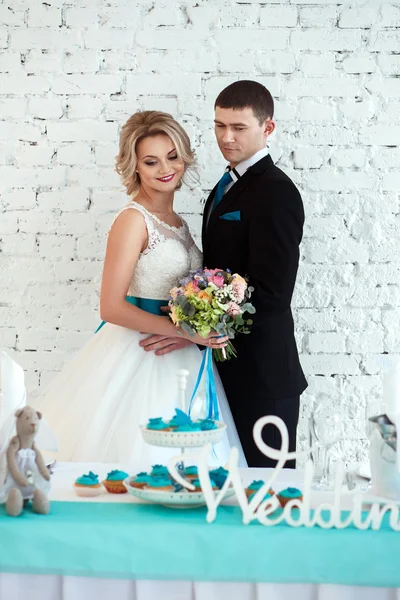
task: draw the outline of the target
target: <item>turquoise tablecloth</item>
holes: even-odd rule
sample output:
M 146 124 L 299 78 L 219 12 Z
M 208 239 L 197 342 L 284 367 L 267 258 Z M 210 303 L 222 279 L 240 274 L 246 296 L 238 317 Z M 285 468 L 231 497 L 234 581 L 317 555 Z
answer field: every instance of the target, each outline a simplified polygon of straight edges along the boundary
M 400 587 L 400 533 L 392 532 L 384 522 L 380 531 L 361 531 L 351 528 L 342 531 L 332 530 L 297 528 L 280 525 L 268 528 L 256 523 L 246 526 L 242 525 L 240 508 L 228 506 L 219 508 L 217 519 L 212 525 L 205 522 L 206 509 L 177 510 L 147 505 L 128 504 L 52 502 L 52 516 L 37 516 L 27 509 L 21 517 L 14 519 L 6 516 L 4 507 L 0 507 L 0 571 L 42 574 L 56 574 L 139 579 L 169 579 L 176 580 L 321 583 L 331 583 L 352 585 Z

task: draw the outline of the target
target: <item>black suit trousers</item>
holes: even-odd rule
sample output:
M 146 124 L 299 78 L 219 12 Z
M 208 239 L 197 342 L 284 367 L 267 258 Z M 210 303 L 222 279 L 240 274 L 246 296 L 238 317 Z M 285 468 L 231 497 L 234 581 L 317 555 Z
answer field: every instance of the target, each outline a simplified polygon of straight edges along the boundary
M 264 402 L 264 406 L 262 411 L 257 411 L 261 414 L 252 414 L 252 420 L 254 421 L 253 426 L 257 420 L 263 416 L 272 415 L 279 417 L 284 421 L 289 433 L 289 451 L 293 453 L 296 449 L 297 429 L 299 414 L 300 397 L 298 396 L 290 399 L 268 400 Z M 246 458 L 249 467 L 275 467 L 277 461 L 271 459 L 267 457 L 259 450 L 254 441 L 252 434 L 253 427 L 242 428 L 239 426 L 239 435 Z M 281 437 L 277 428 L 271 424 L 264 427 L 262 434 L 263 441 L 269 446 L 276 449 L 280 449 L 281 445 Z M 285 468 L 296 468 L 296 464 L 295 460 L 290 460 L 285 463 Z
M 248 382 L 248 393 L 244 394 L 244 390 L 237 377 L 232 377 L 231 370 L 225 371 L 224 367 L 228 367 L 227 363 L 217 363 L 218 368 L 246 459 L 249 467 L 275 467 L 276 461 L 265 456 L 256 445 L 253 438 L 253 427 L 258 419 L 267 415 L 273 415 L 282 419 L 287 427 L 289 436 L 289 452 L 296 451 L 297 428 L 299 416 L 300 395 L 285 399 L 267 399 L 260 388 L 256 389 Z M 281 437 L 277 428 L 272 425 L 268 425 L 263 428 L 262 437 L 266 445 L 279 450 L 281 446 Z M 296 468 L 295 460 L 286 461 L 285 468 Z

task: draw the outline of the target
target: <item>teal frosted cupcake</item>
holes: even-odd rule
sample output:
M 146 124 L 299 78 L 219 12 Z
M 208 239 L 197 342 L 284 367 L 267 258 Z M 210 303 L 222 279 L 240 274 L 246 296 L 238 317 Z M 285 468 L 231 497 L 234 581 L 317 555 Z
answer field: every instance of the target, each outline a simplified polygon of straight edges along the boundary
M 107 474 L 107 477 L 102 483 L 109 493 L 120 494 L 128 492 L 123 483 L 123 481 L 128 477 L 128 473 L 118 470 L 113 470 Z
M 185 477 L 189 480 L 190 480 L 198 478 L 198 468 L 195 466 L 189 466 L 184 469 L 184 477 Z
M 209 473 L 210 477 L 214 480 L 218 488 L 221 489 L 223 486 L 228 476 L 229 472 L 225 468 L 221 467 L 218 468 L 210 471 Z
M 282 508 L 291 500 L 295 499 L 299 501 L 300 502 L 302 502 L 303 498 L 302 493 L 299 489 L 295 488 L 288 487 L 277 494 L 277 497 L 282 507 Z
M 174 489 L 170 478 L 165 476 L 159 476 L 155 477 L 150 477 L 146 485 L 146 489 L 150 489 L 156 491 L 173 491 Z
M 150 418 L 147 425 L 147 429 L 154 430 L 168 430 L 169 428 L 169 424 L 164 421 L 161 417 L 156 417 L 158 418 Z
M 75 480 L 74 487 L 77 495 L 84 497 L 93 497 L 99 495 L 102 491 L 102 487 L 97 475 L 90 471 L 89 473 L 80 477 Z
M 160 476 L 169 477 L 169 472 L 167 467 L 163 465 L 161 465 L 155 464 L 157 465 L 153 465 L 150 474 L 151 477 L 158 477 Z
M 198 423 L 192 422 L 194 423 L 189 423 L 177 426 L 176 431 L 179 432 L 190 432 L 201 431 L 201 427 L 199 423 Z
M 260 503 L 266 500 L 267 500 L 272 497 L 271 494 L 267 493 L 267 495 L 266 493 L 260 502 Z M 248 498 L 249 502 L 252 500 L 257 492 L 253 492 Z
M 130 485 L 133 487 L 140 488 L 144 488 L 147 484 L 147 483 L 150 478 L 149 474 L 145 472 L 140 472 L 131 480 Z
M 254 493 L 258 491 L 265 483 L 263 480 L 253 480 L 251 484 L 245 489 L 245 492 L 248 498 Z M 271 488 L 268 490 L 268 494 L 272 496 L 274 492 Z
M 200 419 L 199 422 L 201 429 L 201 430 L 205 431 L 214 430 L 218 428 L 217 425 L 213 419 L 207 419 L 209 418 L 205 419 Z
M 257 509 L 260 505 L 262 503 L 265 501 L 270 499 L 273 498 L 273 495 L 266 493 L 262 499 L 257 503 L 256 508 Z M 257 492 L 253 492 L 248 498 L 248 502 L 250 503 L 250 502 L 254 497 Z M 279 510 L 281 510 L 280 506 L 278 505 Z M 277 509 L 274 509 L 274 513 L 275 511 Z
M 202 490 L 200 481 L 197 477 L 190 482 L 194 485 L 195 489 L 194 492 L 201 492 Z M 218 490 L 218 487 L 214 480 L 211 477 L 210 480 L 211 486 L 213 490 Z
M 180 427 L 185 425 L 189 425 L 193 424 L 193 422 L 190 416 L 186 413 L 179 409 L 175 409 L 175 414 L 169 422 L 168 424 L 170 429 L 172 430 L 176 430 Z
M 179 425 L 179 419 L 176 415 L 168 422 L 168 426 L 170 430 L 176 430 Z

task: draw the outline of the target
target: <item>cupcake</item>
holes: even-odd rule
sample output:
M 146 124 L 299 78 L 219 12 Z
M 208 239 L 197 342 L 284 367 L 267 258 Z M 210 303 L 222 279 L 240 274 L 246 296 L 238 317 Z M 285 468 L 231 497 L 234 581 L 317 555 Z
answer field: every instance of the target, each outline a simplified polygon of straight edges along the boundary
M 98 479 L 98 475 L 97 475 L 90 471 L 87 475 L 83 475 L 77 479 L 74 484 L 75 490 L 78 496 L 87 497 L 93 497 L 98 495 L 102 493 L 102 487 Z
M 245 490 L 245 492 L 248 498 L 255 492 L 256 492 L 263 486 L 265 482 L 261 480 L 253 480 L 253 481 Z M 274 490 L 270 489 L 268 490 L 268 494 L 272 496 L 274 494 Z
M 179 420 L 176 415 L 168 422 L 168 426 L 169 430 L 173 431 L 176 430 L 179 424 Z
M 190 482 L 194 485 L 195 489 L 193 492 L 201 492 L 202 490 L 200 481 L 197 477 Z M 210 480 L 211 486 L 213 490 L 217 490 L 219 489 L 217 485 L 213 479 L 211 477 Z
M 184 469 L 184 477 L 189 480 L 195 479 L 198 478 L 198 468 L 195 466 L 189 466 Z
M 201 431 L 201 427 L 200 422 L 192 420 L 190 416 L 186 413 L 179 409 L 175 409 L 175 414 L 173 418 L 169 421 L 168 425 L 171 430 L 179 432 L 184 432 Z
M 221 489 L 223 486 L 229 473 L 225 468 L 221 467 L 218 468 L 210 471 L 209 473 L 210 477 L 214 480 L 218 488 Z
M 196 423 L 192 422 L 194 423 L 190 423 L 179 425 L 177 426 L 176 431 L 179 432 L 190 432 L 201 431 L 201 427 L 199 423 Z
M 173 486 L 170 478 L 165 476 L 154 476 L 149 478 L 148 483 L 147 481 L 146 489 L 149 489 L 157 491 L 174 491 L 174 486 Z
M 265 494 L 261 501 L 258 503 L 260 504 L 266 500 L 272 497 L 272 495 L 268 493 L 266 494 Z M 254 492 L 249 495 L 251 496 L 248 496 L 248 501 L 250 502 L 254 497 L 257 492 Z
M 159 465 L 157 464 L 152 466 L 152 471 L 151 469 L 150 477 L 160 477 L 158 476 L 170 477 L 169 472 L 167 467 L 163 465 Z
M 171 480 L 171 483 L 173 487 L 173 492 L 174 492 L 178 493 L 183 491 L 186 492 L 187 490 L 180 484 L 173 480 Z
M 176 430 L 176 428 L 182 425 L 190 424 L 193 422 L 190 416 L 184 412 L 179 409 L 175 409 L 175 414 L 168 423 L 169 426 L 171 430 Z
M 117 470 L 113 470 L 107 474 L 107 477 L 102 483 L 109 493 L 119 494 L 128 492 L 127 491 L 123 483 L 123 482 L 128 476 L 128 474 L 122 471 Z
M 164 420 L 160 417 L 156 417 L 158 418 L 150 418 L 146 427 L 151 430 L 168 430 L 169 428 L 169 424 L 163 421 Z
M 295 499 L 301 502 L 303 498 L 302 493 L 299 489 L 290 487 L 283 490 L 277 494 L 277 497 L 282 507 L 282 508 L 291 500 Z
M 201 430 L 206 431 L 217 429 L 218 427 L 214 420 L 213 419 L 205 418 L 207 419 L 203 419 L 199 420 L 199 422 Z
M 140 488 L 144 488 L 147 484 L 148 481 L 150 477 L 146 472 L 140 472 L 132 479 L 130 483 L 131 487 Z

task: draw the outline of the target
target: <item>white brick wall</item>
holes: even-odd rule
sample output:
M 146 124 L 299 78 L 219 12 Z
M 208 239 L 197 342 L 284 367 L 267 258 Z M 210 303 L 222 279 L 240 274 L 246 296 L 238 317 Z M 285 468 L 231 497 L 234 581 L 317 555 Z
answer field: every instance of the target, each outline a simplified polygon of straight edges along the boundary
M 267 85 L 276 98 L 277 133 L 271 154 L 301 188 L 307 215 L 300 271 L 294 302 L 299 344 L 310 387 L 304 396 L 300 440 L 304 442 L 306 418 L 317 394 L 325 391 L 348 415 L 347 441 L 340 447 L 350 461 L 365 457 L 365 417 L 379 409 L 382 372 L 400 352 L 399 332 L 400 318 L 399 151 L 400 127 L 400 1 L 324 0 L 179 0 L 175 2 L 142 0 L 50 0 L 44 4 L 25 0 L 0 0 L 0 344 L 24 366 L 32 395 L 50 380 L 68 358 L 90 336 L 98 322 L 98 291 L 108 225 L 125 199 L 113 166 L 120 126 L 136 109 L 162 109 L 172 112 L 186 127 L 197 151 L 202 186 L 192 192 L 188 188 L 177 194 L 177 205 L 198 235 L 203 201 L 224 167 L 212 134 L 213 100 L 222 87 L 239 78 L 253 78 Z

